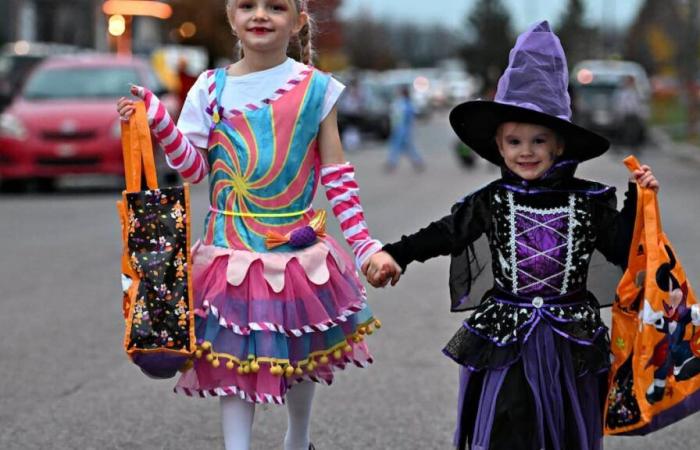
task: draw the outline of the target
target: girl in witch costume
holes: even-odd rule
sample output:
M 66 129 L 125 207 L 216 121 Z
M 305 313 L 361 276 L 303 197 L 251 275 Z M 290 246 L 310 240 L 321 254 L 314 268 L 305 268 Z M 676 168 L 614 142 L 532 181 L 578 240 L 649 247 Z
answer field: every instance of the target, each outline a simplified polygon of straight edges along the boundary
M 608 332 L 599 315 L 599 303 L 587 289 L 588 266 L 595 248 L 614 264 L 625 267 L 635 219 L 636 186 L 630 185 L 622 212 L 617 212 L 614 188 L 595 182 L 573 177 L 577 164 L 605 153 L 610 144 L 605 139 L 570 122 L 567 63 L 559 40 L 551 31 L 547 22 L 540 22 L 519 37 L 509 56 L 509 65 L 499 81 L 495 101 L 470 101 L 454 108 L 449 121 L 461 140 L 486 160 L 501 167 L 502 177 L 455 203 L 450 214 L 372 255 L 366 275 L 373 287 L 397 282 L 408 263 L 451 254 L 450 283 L 453 311 L 475 310 L 445 347 L 443 352 L 462 366 L 455 444 L 459 449 L 501 449 L 594 450 L 602 447 L 602 415 L 609 362 Z M 481 235 L 488 239 L 494 283 L 477 305 L 469 300 L 475 253 L 468 251 Z M 658 189 L 658 182 L 646 165 L 632 177 L 641 186 Z
M 165 152 L 169 165 L 194 184 L 209 178 L 210 205 L 203 237 L 192 249 L 192 271 L 198 343 L 197 357 L 178 381 L 175 391 L 192 396 L 220 396 L 226 449 L 249 449 L 255 403 L 288 404 L 288 428 L 284 443 L 285 450 L 310 449 L 309 426 L 312 401 L 316 382 L 331 383 L 335 372 L 353 364 L 364 368 L 373 360 L 362 337 L 379 325 L 367 305 L 365 291 L 356 272 L 381 245 L 367 231 L 352 165 L 345 161 L 337 127 L 335 105 L 344 87 L 332 77 L 313 68 L 309 15 L 305 0 L 227 0 L 227 16 L 241 46 L 242 57 L 235 65 L 202 73 L 187 96 L 177 127 L 153 93 L 135 86 L 131 92 L 145 101 L 152 133 Z M 312 209 L 311 203 L 320 180 L 355 258 L 351 258 L 325 231 L 325 211 Z M 121 116 L 126 120 L 133 112 L 133 101 L 122 97 L 117 106 Z M 286 56 L 290 42 L 299 50 L 300 62 Z

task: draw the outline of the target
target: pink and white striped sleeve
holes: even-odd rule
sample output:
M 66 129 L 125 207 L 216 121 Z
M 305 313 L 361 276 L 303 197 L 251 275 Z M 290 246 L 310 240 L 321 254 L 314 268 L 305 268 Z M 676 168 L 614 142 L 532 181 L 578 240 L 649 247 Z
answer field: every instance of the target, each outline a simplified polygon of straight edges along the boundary
M 360 201 L 359 192 L 359 186 L 356 181 L 354 168 L 350 163 L 322 165 L 321 170 L 321 183 L 326 187 L 326 196 L 331 205 L 334 214 L 337 218 L 346 241 L 354 253 L 357 267 L 361 268 L 371 255 L 382 249 L 382 244 L 377 240 L 371 238 Z
M 197 183 L 203 180 L 209 172 L 208 164 L 203 156 L 179 130 L 162 103 L 150 90 L 139 86 L 133 86 L 131 90 L 132 94 L 142 99 L 145 103 L 149 125 L 155 139 L 165 153 L 167 163 L 173 169 L 179 172 L 186 181 L 193 183 Z

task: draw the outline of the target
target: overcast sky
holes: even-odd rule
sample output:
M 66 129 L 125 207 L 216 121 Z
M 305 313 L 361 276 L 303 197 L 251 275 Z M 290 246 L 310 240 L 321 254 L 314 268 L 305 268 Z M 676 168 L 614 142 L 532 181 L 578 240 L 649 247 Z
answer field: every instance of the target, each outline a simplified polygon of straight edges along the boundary
M 439 22 L 451 27 L 463 26 L 466 15 L 478 0 L 344 0 L 341 12 L 344 16 L 352 15 L 361 9 L 369 11 L 376 17 L 389 18 L 397 21 L 409 20 L 421 23 L 430 23 Z M 528 25 L 542 19 L 546 19 L 556 26 L 569 0 L 502 0 L 503 4 L 511 11 L 511 17 L 517 33 L 524 30 Z M 591 23 L 599 24 L 603 21 L 611 22 L 618 26 L 625 26 L 634 18 L 643 0 L 584 0 L 586 11 L 586 19 Z

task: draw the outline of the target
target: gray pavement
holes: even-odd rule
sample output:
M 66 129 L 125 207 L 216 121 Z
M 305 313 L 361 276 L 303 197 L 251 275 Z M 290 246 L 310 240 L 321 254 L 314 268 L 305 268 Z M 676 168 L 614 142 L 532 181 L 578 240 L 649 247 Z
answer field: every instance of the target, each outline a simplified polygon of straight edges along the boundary
M 119 195 L 114 188 L 93 192 L 68 180 L 67 188 L 55 194 L 30 194 L 0 197 L 0 331 L 0 449 L 223 449 L 217 400 L 184 398 L 171 393 L 173 381 L 154 381 L 146 378 L 127 360 L 121 349 L 122 331 L 119 274 L 119 227 L 114 203 Z M 333 387 L 318 388 L 311 433 L 317 449 L 449 449 L 455 413 L 458 368 L 439 351 L 465 317 L 449 313 L 446 257 L 411 266 L 397 287 L 370 291 L 370 303 L 385 326 L 368 340 L 377 362 L 367 369 L 352 368 L 339 375 Z M 374 142 L 347 157 L 357 166 L 363 201 L 371 229 L 378 239 L 390 241 L 444 215 L 455 200 L 493 179 L 497 173 L 481 163 L 472 171 L 462 170 L 452 152 L 453 138 L 444 114 L 419 127 L 418 139 L 429 161 L 427 172 L 414 174 L 406 160 L 392 176 L 383 174 L 384 147 Z M 649 147 L 639 157 L 652 165 L 662 184 L 662 209 L 664 224 L 692 281 L 700 278 L 700 228 L 695 221 L 700 204 L 697 175 L 700 164 L 686 158 L 679 160 L 670 145 L 663 152 Z M 692 449 L 700 436 L 700 415 L 696 415 L 645 438 L 606 438 L 606 449 Z M 286 420 L 284 407 L 257 407 L 253 449 L 281 449 Z M 624 154 L 615 152 L 581 167 L 579 175 L 614 184 L 624 191 L 627 174 L 620 161 Z M 207 200 L 204 186 L 193 189 L 194 236 L 199 234 Z M 328 207 L 324 198 L 318 198 L 316 207 Z M 336 222 L 330 223 L 332 233 L 339 235 Z

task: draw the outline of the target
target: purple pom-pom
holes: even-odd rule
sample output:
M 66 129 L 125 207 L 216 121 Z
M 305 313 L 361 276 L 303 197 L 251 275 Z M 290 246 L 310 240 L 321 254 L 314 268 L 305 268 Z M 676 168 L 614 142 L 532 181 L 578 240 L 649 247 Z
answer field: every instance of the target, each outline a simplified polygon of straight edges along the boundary
M 304 247 L 310 245 L 316 241 L 316 233 L 312 227 L 307 225 L 301 228 L 297 229 L 292 232 L 290 236 L 289 243 L 292 247 Z

